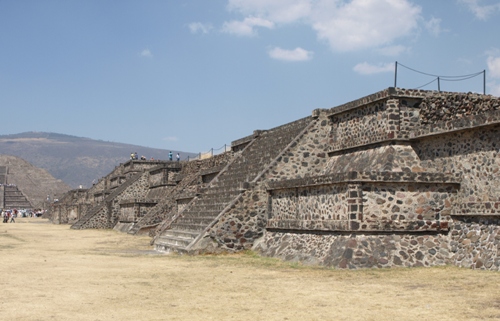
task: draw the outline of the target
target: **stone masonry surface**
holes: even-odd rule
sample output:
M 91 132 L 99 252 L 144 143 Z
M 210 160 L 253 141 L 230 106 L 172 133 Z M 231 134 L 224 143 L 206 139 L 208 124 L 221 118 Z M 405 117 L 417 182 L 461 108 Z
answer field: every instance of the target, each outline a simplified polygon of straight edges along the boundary
M 499 248 L 500 196 L 500 157 L 499 153 L 500 119 L 499 98 L 486 95 L 390 88 L 331 109 L 315 109 L 311 116 L 270 130 L 259 130 L 232 143 L 232 152 L 204 163 L 186 161 L 178 170 L 159 163 L 153 168 L 144 163 L 132 163 L 121 166 L 87 193 L 86 199 L 94 198 L 93 220 L 79 219 L 90 227 L 110 227 L 118 221 L 120 203 L 123 208 L 123 221 L 136 220 L 137 227 L 157 226 L 153 233 L 157 250 L 197 253 L 215 251 L 238 251 L 252 248 L 263 255 L 341 268 L 359 268 L 405 266 L 409 267 L 451 264 L 470 268 L 500 270 Z M 139 201 L 126 203 L 133 199 L 158 204 L 143 210 L 138 210 Z M 142 171 L 141 177 L 132 182 L 132 177 Z

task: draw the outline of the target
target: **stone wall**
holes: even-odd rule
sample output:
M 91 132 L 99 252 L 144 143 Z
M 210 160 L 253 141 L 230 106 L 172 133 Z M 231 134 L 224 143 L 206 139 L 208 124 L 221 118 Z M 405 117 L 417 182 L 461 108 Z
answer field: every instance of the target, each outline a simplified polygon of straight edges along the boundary
M 447 176 L 442 174 L 397 172 L 349 172 L 344 174 L 337 174 L 284 181 L 269 184 L 270 200 L 268 228 L 276 229 L 336 231 L 395 231 L 440 230 L 448 227 L 459 184 L 455 181 L 453 176 Z
M 300 140 L 300 143 L 294 143 L 292 147 L 285 151 L 282 156 L 278 159 L 276 164 L 265 175 L 264 180 L 271 182 L 299 177 L 318 175 L 322 173 L 324 167 L 328 160 L 327 150 L 329 145 L 329 134 L 331 130 L 332 122 L 326 117 L 318 117 L 312 126 L 306 130 Z M 320 113 L 317 109 L 316 113 Z
M 397 144 L 380 144 L 372 145 L 370 149 L 361 147 L 349 150 L 348 152 L 332 154 L 323 170 L 323 174 L 344 173 L 351 171 L 357 171 L 362 172 L 368 170 L 374 172 L 423 172 L 428 170 L 422 167 L 418 156 L 410 144 L 406 143 L 401 143 Z
M 490 96 L 486 96 L 474 93 L 434 93 L 434 95 L 429 95 L 423 100 L 419 106 L 421 115 L 420 119 L 422 124 L 431 124 L 439 122 L 463 119 L 470 116 L 475 117 L 490 111 L 499 110 L 500 108 L 500 98 Z
M 421 266 L 449 264 L 486 269 L 498 269 L 498 218 L 490 216 L 500 212 L 500 182 L 497 174 L 500 163 L 497 141 L 500 119 L 498 99 L 489 96 L 390 89 L 329 110 L 319 110 L 319 125 L 325 116 L 330 127 L 329 142 L 325 144 L 306 135 L 289 154 L 294 156 L 306 149 L 315 151 L 308 164 L 318 162 L 321 175 L 315 176 L 296 158 L 283 159 L 276 165 L 268 179 L 269 203 L 265 235 L 254 248 L 266 255 L 344 268 L 404 266 Z M 353 171 L 369 176 L 369 180 L 352 179 L 348 174 Z M 316 155 L 327 154 L 325 163 Z M 482 215 L 491 219 L 478 221 Z M 317 126 L 309 132 L 322 129 Z
M 449 242 L 450 246 L 450 250 L 453 254 L 451 263 L 461 267 L 480 269 L 496 270 L 500 270 L 500 218 L 497 216 L 489 216 L 484 217 L 458 217 L 451 229 Z
M 149 188 L 149 172 L 138 172 L 121 185 L 113 190 L 106 198 L 103 202 L 97 204 L 90 210 L 76 223 L 71 227 L 77 229 L 85 229 L 89 228 L 102 229 L 106 229 L 113 228 L 119 220 L 120 210 L 120 202 L 127 200 L 144 198 L 146 195 Z
M 145 199 L 147 195 L 149 188 L 149 172 L 146 171 L 139 174 L 141 176 L 136 181 L 125 189 L 120 193 L 113 198 L 112 205 L 112 211 L 110 215 L 111 228 L 119 221 L 119 219 L 121 212 L 121 203 L 130 204 L 133 199 L 135 204 L 145 203 L 143 207 L 143 212 L 140 211 L 141 207 L 137 205 L 135 215 L 137 216 L 132 220 L 135 221 L 139 217 L 147 212 L 146 209 L 150 207 L 148 202 Z
M 88 195 L 89 189 L 75 189 L 69 191 L 62 196 L 58 201 L 51 204 L 48 218 L 55 224 L 64 224 L 73 223 L 81 217 L 86 210 L 90 207 Z
M 128 188 L 133 178 L 138 174 L 142 175 L 145 171 L 149 171 L 153 168 L 168 167 L 178 168 L 180 166 L 171 162 L 157 160 L 153 161 L 149 161 L 129 160 L 128 162 L 118 165 L 106 176 L 101 178 L 89 189 L 79 193 L 77 197 L 72 196 L 72 191 L 68 192 L 53 205 L 56 209 L 57 215 L 53 215 L 52 222 L 64 224 L 67 223 L 73 224 L 71 228 L 111 228 L 113 223 L 119 215 L 116 209 L 118 205 L 114 201 L 120 202 L 125 198 L 134 198 L 135 194 L 140 195 L 136 198 L 145 198 L 144 194 L 149 192 L 149 183 L 140 185 L 139 192 L 122 194 L 125 188 Z
M 437 233 L 415 234 L 403 233 L 380 234 L 300 233 L 295 233 L 276 231 L 267 231 L 262 239 L 253 248 L 263 255 L 280 258 L 289 261 L 299 261 L 307 264 L 322 265 L 330 267 L 355 269 L 359 268 L 410 267 L 443 265 L 451 263 L 448 237 L 444 234 Z
M 500 212 L 498 169 L 500 164 L 495 140 L 500 122 L 498 99 L 482 95 L 445 93 L 390 88 L 380 92 L 332 109 L 313 111 L 314 122 L 299 140 L 290 145 L 259 179 L 241 186 L 246 189 L 208 228 L 205 238 L 214 241 L 218 248 L 231 251 L 246 249 L 251 247 L 266 255 L 342 268 L 386 267 L 397 266 L 425 266 L 451 264 L 486 269 L 498 269 L 496 256 L 498 251 L 498 222 L 492 219 L 470 223 L 465 217 L 492 217 Z M 234 147 L 242 150 L 261 134 L 257 130 L 253 135 L 234 141 Z
M 391 123 L 399 119 L 399 112 L 396 108 L 397 100 L 391 100 L 387 101 L 380 101 L 348 112 L 338 113 L 334 113 L 331 117 L 332 125 L 329 144 L 332 151 L 363 145 L 386 140 L 389 138 L 394 138 L 393 134 L 397 128 Z
M 55 224 L 73 224 L 80 219 L 81 215 L 90 209 L 90 204 L 81 204 L 77 202 L 73 202 L 75 203 L 67 204 L 63 203 L 59 204 L 52 204 L 51 206 L 49 219 Z
M 179 162 L 169 162 L 149 170 L 149 187 L 152 188 L 169 185 L 171 186 L 176 184 L 176 180 L 177 174 L 182 170 L 182 164 Z
M 181 173 L 182 175 L 186 175 L 195 174 L 199 175 L 200 171 L 202 171 L 211 168 L 219 168 L 224 166 L 231 160 L 234 154 L 230 151 L 224 153 L 218 154 L 206 159 L 198 160 L 200 159 L 190 161 L 183 164 L 183 167 Z
M 143 162 L 131 162 L 118 167 L 92 190 L 97 206 L 89 227 L 112 227 L 120 215 L 123 222 L 137 221 L 137 228 L 156 228 L 152 234 L 156 236 L 176 224 L 180 231 L 200 232 L 186 248 L 199 252 L 207 251 L 209 246 L 216 250 L 235 251 L 253 248 L 265 255 L 341 268 L 408 266 L 427 266 L 448 264 L 483 269 L 500 270 L 499 248 L 500 196 L 499 154 L 500 120 L 499 99 L 491 96 L 390 88 L 334 108 L 313 110 L 312 116 L 296 122 L 300 130 L 289 124 L 266 131 L 257 131 L 232 143 L 233 152 L 221 154 L 208 159 L 177 163 L 158 163 L 154 169 Z M 159 202 L 146 210 L 141 210 L 140 203 L 153 204 L 153 198 Z M 164 235 L 164 242 L 177 242 L 176 235 Z M 130 177 L 139 171 L 146 171 L 132 183 Z
M 137 222 L 140 218 L 144 217 L 148 213 L 150 209 L 154 207 L 158 202 L 157 200 L 143 199 L 129 199 L 120 201 L 120 207 L 119 220 L 120 222 L 133 223 Z
M 459 193 L 461 210 L 455 213 L 464 215 L 477 214 L 481 215 L 481 211 L 474 212 L 475 205 L 488 203 L 494 208 L 496 202 L 500 201 L 500 158 L 498 137 L 500 137 L 500 125 L 494 125 L 489 127 L 484 127 L 422 138 L 412 144 L 421 162 L 422 166 L 431 171 L 452 173 L 461 177 L 461 188 Z
M 179 211 L 186 207 L 196 194 L 200 192 L 207 184 L 202 178 L 204 172 L 217 173 L 233 158 L 234 154 L 231 152 L 227 152 L 202 160 L 195 160 L 187 162 L 180 162 L 181 167 L 180 171 L 171 176 L 167 176 L 169 182 L 175 181 L 175 185 L 160 187 L 149 186 L 148 198 L 159 198 L 158 204 L 150 209 L 144 216 L 137 221 L 132 232 L 135 233 L 142 233 L 141 230 L 147 230 L 150 236 L 154 237 L 164 229 L 171 223 L 172 218 L 176 216 Z M 164 224 L 160 225 L 161 221 Z
M 253 246 L 255 240 L 263 236 L 266 222 L 266 211 L 268 199 L 267 192 L 262 189 L 251 189 L 235 201 L 228 212 L 223 214 L 219 220 L 209 230 L 207 235 L 217 242 L 222 249 L 234 251 L 249 249 Z
M 424 233 L 356 234 L 326 233 L 292 233 L 284 231 L 267 231 L 254 248 L 264 255 L 281 258 L 287 260 L 334 267 L 347 268 L 396 267 L 400 266 L 411 267 L 451 264 L 466 268 L 489 270 L 500 270 L 500 222 L 499 217 L 459 217 L 450 227 L 450 231 L 445 233 Z

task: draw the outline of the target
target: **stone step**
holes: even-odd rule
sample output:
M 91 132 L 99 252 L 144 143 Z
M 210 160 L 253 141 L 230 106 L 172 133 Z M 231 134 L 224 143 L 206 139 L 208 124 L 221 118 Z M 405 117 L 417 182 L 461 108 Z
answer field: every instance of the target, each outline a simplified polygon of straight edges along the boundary
M 196 204 L 187 208 L 185 212 L 201 212 L 206 211 L 215 212 L 215 211 L 219 212 L 223 210 L 229 203 L 229 200 L 228 202 L 219 204 L 206 204 L 196 205 Z
M 171 235 L 187 239 L 194 239 L 199 235 L 199 231 L 195 231 L 183 230 L 170 229 L 170 230 L 165 231 L 165 234 Z
M 189 223 L 196 224 L 204 225 L 206 226 L 214 220 L 216 218 L 213 216 L 191 216 L 187 217 L 184 217 L 180 218 L 177 222 L 185 224 Z
M 221 186 L 217 184 L 207 189 L 205 194 L 202 195 L 206 198 L 223 197 L 230 197 L 239 193 L 240 193 L 238 189 L 238 188 L 228 187 L 226 186 Z M 238 187 L 239 187 L 240 184 L 238 182 Z
M 171 225 L 172 227 L 172 229 L 184 230 L 191 231 L 202 231 L 209 225 L 207 224 L 196 224 L 190 223 L 176 222 Z
M 186 253 L 185 247 L 173 244 L 171 244 L 167 242 L 160 242 L 157 240 L 154 245 L 154 249 L 157 251 L 167 253 Z
M 218 183 L 208 189 L 207 190 L 205 195 L 216 195 L 234 195 L 240 193 L 239 189 L 241 184 L 245 182 L 243 179 L 241 182 L 239 182 L 233 186 L 222 185 L 225 183 Z
M 179 237 L 178 237 L 171 235 L 162 235 L 155 241 L 155 245 L 160 244 L 170 246 L 180 247 L 184 248 L 188 246 L 188 245 L 194 240 L 190 238 L 190 239 Z
M 182 217 L 186 218 L 189 217 L 215 217 L 223 210 L 209 209 L 204 209 L 206 210 L 194 211 L 187 211 L 183 212 Z
M 189 207 L 184 213 L 190 212 L 194 212 L 194 213 L 206 211 L 209 212 L 219 212 L 223 210 L 227 205 L 229 203 L 224 203 L 222 204 L 217 204 L 211 205 L 207 204 L 203 205 L 194 205 Z

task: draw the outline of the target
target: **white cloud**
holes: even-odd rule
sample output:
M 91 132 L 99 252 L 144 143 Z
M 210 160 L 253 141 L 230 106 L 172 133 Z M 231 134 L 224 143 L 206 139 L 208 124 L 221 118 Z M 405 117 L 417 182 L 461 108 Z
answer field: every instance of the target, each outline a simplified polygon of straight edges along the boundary
M 500 3 L 496 2 L 496 3 L 485 5 L 487 4 L 481 4 L 484 2 L 481 0 L 460 0 L 461 2 L 465 4 L 474 15 L 479 19 L 484 20 L 488 19 L 489 16 L 492 15 L 497 12 L 500 12 Z
M 440 24 L 441 20 L 433 17 L 427 21 L 421 17 L 422 8 L 408 0 L 264 0 L 228 0 L 227 10 L 241 14 L 245 17 L 242 21 L 235 20 L 223 23 L 222 31 L 228 33 L 241 36 L 255 36 L 257 32 L 256 27 L 264 27 L 270 29 L 292 23 L 302 23 L 310 27 L 316 32 L 318 39 L 327 43 L 333 51 L 345 52 L 380 48 L 379 52 L 385 55 L 396 56 L 408 49 L 400 45 L 394 44 L 397 40 L 418 33 L 420 23 L 433 34 L 437 35 L 442 32 Z
M 500 97 L 500 83 L 494 82 L 490 82 L 487 84 L 490 90 L 489 89 L 489 94 L 493 95 L 494 96 Z
M 336 1 L 325 1 L 326 6 L 317 6 L 316 13 L 313 17 L 312 27 L 317 32 L 318 38 L 326 41 L 334 51 L 354 51 L 386 45 L 401 37 L 407 36 L 417 29 L 421 8 L 410 3 L 406 0 L 352 0 L 351 2 L 338 4 Z
M 175 142 L 179 140 L 178 137 L 173 136 L 170 136 L 162 138 L 163 141 L 174 142 Z
M 378 49 L 377 48 L 377 52 L 383 55 L 388 56 L 394 57 L 400 55 L 400 54 L 409 50 L 408 48 L 402 45 L 394 45 L 392 46 L 383 47 Z
M 258 35 L 254 27 L 264 27 L 270 29 L 274 29 L 274 23 L 268 20 L 262 18 L 256 17 L 248 17 L 241 21 L 236 21 L 234 20 L 229 22 L 225 22 L 222 28 L 222 31 L 228 33 L 240 36 L 253 36 Z
M 443 30 L 442 30 L 440 25 L 441 23 L 441 19 L 436 18 L 432 17 L 430 20 L 425 22 L 425 27 L 432 35 L 436 37 L 440 35 L 441 34 Z
M 152 54 L 150 50 L 146 48 L 147 49 L 142 50 L 140 54 L 143 57 L 152 58 L 153 55 Z
M 486 52 L 487 57 L 486 61 L 487 65 L 487 75 L 490 80 L 487 84 L 489 89 L 489 93 L 495 96 L 500 96 L 500 83 L 498 82 L 500 79 L 500 50 L 497 49 L 493 49 Z
M 249 17 L 260 18 L 272 24 L 286 24 L 300 21 L 310 26 L 316 31 L 318 38 L 327 42 L 334 51 L 351 51 L 388 45 L 398 38 L 407 36 L 417 29 L 421 11 L 420 7 L 412 4 L 407 0 L 275 0 L 229 0 L 228 9 L 232 11 L 236 11 Z M 254 35 L 253 25 L 245 21 L 241 22 L 226 22 L 223 29 L 228 32 L 240 35 Z M 439 31 L 439 19 L 431 19 L 429 27 L 435 32 Z
M 356 72 L 363 75 L 377 74 L 378 73 L 392 72 L 396 69 L 394 63 L 386 63 L 375 65 L 370 64 L 366 62 L 364 62 L 356 65 L 353 69 Z
M 191 33 L 195 34 L 199 32 L 205 34 L 209 33 L 209 31 L 213 28 L 211 24 L 204 24 L 200 22 L 193 22 L 188 25 L 189 29 L 190 29 Z
M 286 61 L 306 61 L 312 59 L 313 53 L 312 51 L 308 51 L 302 48 L 298 47 L 292 50 L 288 50 L 277 47 L 276 47 L 268 51 L 269 56 L 274 59 Z
M 489 76 L 495 78 L 499 78 L 500 80 L 500 56 L 495 57 L 493 56 L 488 56 L 487 60 L 488 72 Z
M 228 9 L 232 11 L 237 11 L 243 14 L 263 17 L 276 23 L 287 23 L 294 22 L 302 18 L 309 16 L 311 10 L 312 2 L 311 0 L 229 0 Z

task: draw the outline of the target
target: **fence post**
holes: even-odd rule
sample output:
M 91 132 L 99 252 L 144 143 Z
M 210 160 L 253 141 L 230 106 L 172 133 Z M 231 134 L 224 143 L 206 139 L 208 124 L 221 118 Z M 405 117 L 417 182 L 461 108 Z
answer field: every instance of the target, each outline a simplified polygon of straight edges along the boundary
M 486 95 L 486 84 L 485 86 L 486 80 L 486 72 L 487 71 L 483 70 L 483 94 Z
M 394 88 L 398 87 L 397 86 L 397 61 L 395 61 L 395 69 L 394 84 Z

